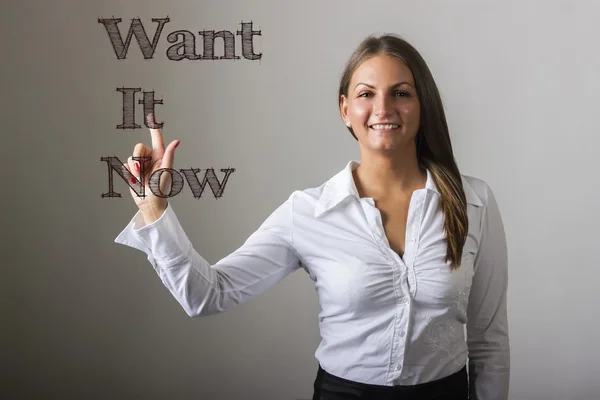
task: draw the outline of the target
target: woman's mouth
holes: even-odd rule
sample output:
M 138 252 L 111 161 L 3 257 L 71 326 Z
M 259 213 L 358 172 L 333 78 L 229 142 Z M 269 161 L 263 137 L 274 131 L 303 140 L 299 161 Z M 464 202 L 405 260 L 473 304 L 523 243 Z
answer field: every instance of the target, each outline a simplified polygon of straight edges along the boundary
M 401 126 L 397 124 L 373 124 L 375 125 L 370 125 L 369 128 L 376 131 L 388 131 L 397 129 Z

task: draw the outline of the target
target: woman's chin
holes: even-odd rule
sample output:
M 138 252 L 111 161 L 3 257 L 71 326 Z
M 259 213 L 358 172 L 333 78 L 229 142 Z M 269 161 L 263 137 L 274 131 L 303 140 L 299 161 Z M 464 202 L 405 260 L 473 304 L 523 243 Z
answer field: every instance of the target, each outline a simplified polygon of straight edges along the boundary
M 397 141 L 392 138 L 388 139 L 390 140 L 379 140 L 371 142 L 369 145 L 370 150 L 375 151 L 387 152 L 395 150 L 398 146 L 398 145 Z

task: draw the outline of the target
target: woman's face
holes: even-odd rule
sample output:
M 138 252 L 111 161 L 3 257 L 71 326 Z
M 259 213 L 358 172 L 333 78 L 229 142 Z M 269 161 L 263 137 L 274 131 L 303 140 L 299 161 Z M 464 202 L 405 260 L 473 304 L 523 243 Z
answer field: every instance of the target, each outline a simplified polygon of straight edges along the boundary
M 361 146 L 369 150 L 389 151 L 405 146 L 415 139 L 419 127 L 420 115 L 420 105 L 416 90 L 413 76 L 409 68 L 398 58 L 386 55 L 378 55 L 364 61 L 354 72 L 348 90 L 348 97 L 343 96 L 340 100 L 341 113 L 346 125 L 350 125 Z

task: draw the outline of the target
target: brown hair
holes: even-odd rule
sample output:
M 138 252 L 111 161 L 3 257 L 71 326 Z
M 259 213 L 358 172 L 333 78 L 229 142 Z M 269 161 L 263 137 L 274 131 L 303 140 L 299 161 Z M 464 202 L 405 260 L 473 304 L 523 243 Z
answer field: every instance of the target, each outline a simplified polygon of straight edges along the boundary
M 468 231 L 468 220 L 466 199 L 459 170 L 454 158 L 449 132 L 441 98 L 435 81 L 426 63 L 418 51 L 404 39 L 392 34 L 388 34 L 378 37 L 370 36 L 363 40 L 347 62 L 340 80 L 338 102 L 342 95 L 348 96 L 348 89 L 353 73 L 360 64 L 369 58 L 382 54 L 394 56 L 403 61 L 413 74 L 421 109 L 419 129 L 416 136 L 417 150 L 417 158 L 420 166 L 429 170 L 442 196 L 442 207 L 444 214 L 444 231 L 446 235 L 447 248 L 446 261 L 451 260 L 451 268 L 455 271 L 459 266 Z M 352 129 L 348 128 L 353 137 L 358 140 Z

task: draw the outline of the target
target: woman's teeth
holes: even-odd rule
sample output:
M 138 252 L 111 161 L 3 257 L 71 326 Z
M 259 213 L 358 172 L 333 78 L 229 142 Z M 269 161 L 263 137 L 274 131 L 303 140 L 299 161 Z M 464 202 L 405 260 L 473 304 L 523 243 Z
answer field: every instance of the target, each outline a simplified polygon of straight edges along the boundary
M 375 130 L 387 130 L 396 129 L 400 126 L 396 124 L 375 124 L 377 125 L 372 125 L 371 128 Z

